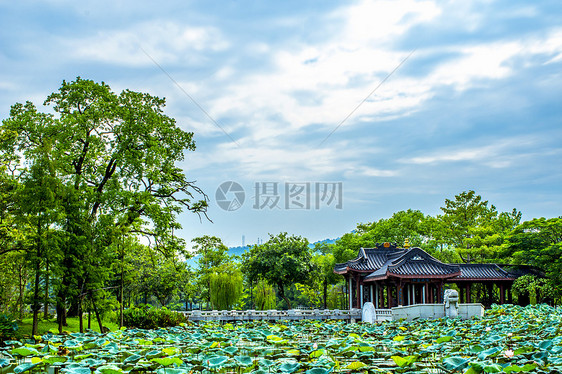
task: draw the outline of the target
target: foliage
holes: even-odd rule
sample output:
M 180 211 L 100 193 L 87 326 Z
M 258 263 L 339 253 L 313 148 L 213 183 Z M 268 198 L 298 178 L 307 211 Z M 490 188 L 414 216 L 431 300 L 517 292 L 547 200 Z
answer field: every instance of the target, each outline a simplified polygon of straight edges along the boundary
M 254 288 L 254 299 L 255 309 L 259 310 L 263 310 L 276 309 L 276 297 L 275 292 L 272 286 L 268 284 L 265 280 L 259 280 Z
M 544 305 L 524 307 L 496 305 L 481 318 L 468 320 L 452 319 L 397 321 L 370 324 L 339 321 L 303 321 L 272 323 L 257 321 L 235 324 L 215 322 L 189 323 L 163 329 L 152 330 L 126 329 L 103 334 L 95 333 L 60 335 L 45 334 L 32 345 L 12 340 L 0 350 L 0 355 L 7 358 L 0 362 L 1 367 L 13 364 L 21 367 L 14 372 L 28 371 L 30 364 L 43 371 L 53 364 L 64 374 L 94 373 L 98 374 L 147 371 L 172 374 L 194 372 L 268 372 L 326 374 L 333 372 L 383 372 L 406 373 L 447 372 L 481 373 L 506 372 L 556 373 L 562 371 L 562 338 L 559 333 L 562 320 L 562 311 Z
M 16 336 L 19 326 L 16 320 L 10 316 L 6 314 L 0 313 L 0 341 L 12 338 Z
M 289 309 L 291 309 L 291 304 L 285 293 L 286 289 L 292 284 L 297 283 L 307 283 L 310 279 L 312 272 L 311 260 L 312 256 L 308 244 L 308 240 L 298 236 L 290 236 L 286 233 L 281 233 L 275 236 L 271 235 L 268 241 L 260 245 L 253 246 L 245 255 L 243 262 L 243 269 L 251 281 L 256 281 L 262 279 L 276 286 L 279 296 L 284 299 Z
M 43 113 L 31 102 L 15 104 L 0 128 L 0 202 L 10 215 L 2 219 L 0 239 L 4 241 L 0 255 L 11 251 L 24 252 L 28 255 L 27 264 L 33 275 L 32 309 L 36 318 L 41 294 L 48 303 L 48 289 L 43 293 L 40 287 L 52 274 L 61 331 L 68 308 L 81 315 L 85 298 L 96 305 L 96 290 L 105 289 L 111 280 L 111 264 L 118 258 L 113 253 L 117 248 L 116 242 L 124 235 L 148 237 L 152 248 L 170 257 L 183 251 L 183 240 L 173 233 L 181 227 L 175 217 L 184 210 L 205 214 L 207 206 L 206 197 L 199 188 L 189 181 L 177 163 L 183 160 L 185 151 L 195 150 L 193 134 L 181 130 L 173 119 L 163 114 L 164 100 L 150 95 L 126 90 L 116 95 L 107 84 L 78 78 L 72 82 L 63 81 L 59 90 L 48 96 L 45 105 L 51 106 L 50 113 Z M 57 242 L 48 242 L 51 230 L 56 230 Z
M 242 294 L 243 280 L 242 272 L 233 264 L 218 269 L 210 275 L 211 295 L 211 302 L 214 308 L 221 310 L 230 310 L 239 300 Z
M 124 325 L 128 327 L 134 327 L 148 329 L 152 329 L 162 327 L 167 327 L 176 326 L 187 321 L 183 314 L 172 311 L 164 307 L 160 308 L 155 308 L 149 305 L 141 305 L 143 304 L 124 310 Z
M 195 254 L 199 256 L 197 263 L 197 285 L 199 293 L 202 299 L 210 303 L 213 296 L 212 295 L 211 275 L 215 272 L 222 266 L 228 264 L 232 261 L 232 257 L 228 253 L 228 247 L 225 246 L 220 238 L 213 236 L 206 236 L 199 237 L 192 239 Z
M 529 296 L 529 302 L 534 305 L 539 302 L 543 302 L 554 297 L 554 288 L 548 280 L 544 278 L 540 278 L 534 275 L 525 275 L 516 279 L 513 284 L 513 290 L 516 296 Z

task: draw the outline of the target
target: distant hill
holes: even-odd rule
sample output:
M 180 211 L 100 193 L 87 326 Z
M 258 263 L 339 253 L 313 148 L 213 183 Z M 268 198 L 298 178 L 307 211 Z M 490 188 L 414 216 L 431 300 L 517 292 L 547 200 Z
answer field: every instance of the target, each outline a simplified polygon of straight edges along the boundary
M 246 245 L 246 246 L 229 247 L 229 254 L 232 255 L 240 256 L 250 248 L 250 246 Z M 326 239 L 312 243 L 308 244 L 310 248 L 314 248 L 316 244 L 326 243 L 327 244 L 333 244 L 340 238 L 335 238 L 337 239 Z M 187 264 L 193 267 L 197 267 L 197 260 L 199 256 L 194 256 L 193 258 L 186 260 Z

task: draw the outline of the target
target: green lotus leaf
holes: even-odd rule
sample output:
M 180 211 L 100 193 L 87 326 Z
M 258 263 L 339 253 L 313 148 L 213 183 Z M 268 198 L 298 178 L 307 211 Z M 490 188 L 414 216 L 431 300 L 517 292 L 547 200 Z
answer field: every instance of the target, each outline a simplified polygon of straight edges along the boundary
M 247 356 L 235 356 L 234 358 L 238 364 L 239 363 L 242 366 L 247 367 L 252 365 L 253 363 L 253 361 L 251 357 Z
M 524 372 L 529 372 L 535 370 L 538 365 L 533 363 L 534 364 L 527 364 L 523 366 L 515 365 L 511 365 L 504 368 L 503 369 L 504 372 L 508 373 L 517 372 L 515 373 Z
M 366 364 L 360 361 L 355 361 L 353 362 L 352 362 L 345 367 L 347 369 L 353 371 L 359 370 L 367 366 Z
M 40 363 L 34 363 L 28 362 L 17 366 L 14 368 L 14 372 L 15 374 L 19 374 L 27 371 L 36 367 Z
M 443 360 L 443 364 L 447 369 L 452 370 L 458 370 L 463 368 L 468 365 L 469 360 L 461 357 L 455 357 L 448 357 Z
M 224 365 L 229 359 L 227 356 L 216 356 L 207 360 L 208 362 L 209 367 L 214 368 L 219 367 L 217 368 L 222 368 Z
M 453 336 L 442 336 L 436 340 L 437 345 L 438 344 L 446 342 L 450 342 L 453 338 Z
M 297 362 L 285 362 L 279 366 L 278 369 L 279 370 L 285 373 L 292 373 L 297 370 L 300 366 L 301 365 Z
M 501 350 L 501 349 L 497 347 L 493 347 L 479 353 L 478 355 L 478 359 L 480 360 L 484 360 L 488 357 L 492 356 L 492 357 L 497 355 Z
M 124 371 L 120 368 L 114 365 L 110 365 L 99 366 L 101 367 L 97 368 L 96 373 L 107 374 L 119 374 L 123 372 Z
M 166 355 L 171 356 L 176 354 L 181 353 L 181 349 L 176 347 L 167 347 L 163 349 L 162 348 L 162 353 L 163 351 Z
M 317 349 L 319 350 L 312 351 L 309 355 L 310 358 L 316 358 L 320 357 L 325 354 L 325 349 Z
M 37 349 L 30 347 L 19 347 L 11 350 L 11 354 L 15 354 L 17 355 L 26 357 L 32 355 L 40 355 L 40 354 L 37 350 Z
M 57 362 L 63 363 L 67 361 L 68 359 L 68 357 L 64 356 L 45 356 L 43 359 L 44 362 L 49 364 L 53 364 Z
M 91 371 L 89 367 L 69 367 L 67 368 L 61 370 L 61 371 L 66 374 L 91 374 Z
M 223 349 L 223 351 L 229 355 L 233 356 L 234 354 L 238 352 L 238 348 L 234 346 L 230 346 Z
M 403 357 L 399 356 L 391 356 L 391 359 L 395 362 L 397 366 L 402 367 L 409 366 L 413 364 L 413 363 L 417 361 L 418 356 L 412 355 L 414 356 L 407 356 Z
M 123 362 L 126 363 L 133 363 L 138 362 L 141 358 L 142 360 L 143 356 L 137 354 L 133 354 L 133 355 L 127 357 Z
M 483 367 L 483 371 L 487 373 L 498 373 L 503 371 L 503 367 L 501 365 L 497 364 L 492 364 L 488 365 L 484 365 Z
M 320 367 L 315 367 L 306 371 L 305 374 L 327 374 L 331 372 L 328 369 Z
M 170 366 L 174 364 L 179 366 L 179 365 L 183 364 L 183 361 L 178 357 L 161 357 L 159 358 L 154 358 L 150 361 L 155 362 L 165 367 Z
M 263 358 L 259 360 L 259 366 L 262 367 L 269 368 L 275 364 L 275 361 L 274 361 L 267 359 Z
M 11 363 L 9 359 L 5 358 L 0 358 L 0 368 L 6 367 L 10 365 Z
M 538 347 L 542 350 L 546 350 L 550 349 L 553 345 L 553 344 L 552 340 L 542 340 L 538 345 Z

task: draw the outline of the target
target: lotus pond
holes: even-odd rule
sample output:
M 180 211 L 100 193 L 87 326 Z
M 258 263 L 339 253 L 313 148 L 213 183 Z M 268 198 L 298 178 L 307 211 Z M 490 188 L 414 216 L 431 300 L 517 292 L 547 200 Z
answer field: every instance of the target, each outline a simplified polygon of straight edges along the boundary
M 16 373 L 107 374 L 150 372 L 160 374 L 203 373 L 299 373 L 314 374 L 360 372 L 431 373 L 485 373 L 506 372 L 562 373 L 562 310 L 542 305 L 533 307 L 495 306 L 481 319 L 465 320 L 450 319 L 389 322 L 374 324 L 352 324 L 336 321 L 328 322 L 308 321 L 272 323 L 260 322 L 236 324 L 202 323 L 155 330 L 126 329 L 103 334 L 92 332 L 81 334 L 57 335 L 49 334 L 27 341 L 6 341 L 0 351 L 0 374 Z

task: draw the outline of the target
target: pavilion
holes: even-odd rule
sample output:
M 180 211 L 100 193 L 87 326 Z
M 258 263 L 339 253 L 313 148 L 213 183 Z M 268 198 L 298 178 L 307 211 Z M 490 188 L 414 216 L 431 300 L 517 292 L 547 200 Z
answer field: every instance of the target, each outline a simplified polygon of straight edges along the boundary
M 512 272 L 510 268 L 491 263 L 481 264 L 447 264 L 439 261 L 420 248 L 410 248 L 407 241 L 403 248 L 397 247 L 396 243 L 377 243 L 374 248 L 361 248 L 356 258 L 347 262 L 335 265 L 334 272 L 343 275 L 346 280 L 349 308 L 362 308 L 365 302 L 372 302 L 377 309 L 420 304 L 442 303 L 445 284 L 454 284 L 459 288 L 460 303 L 470 303 L 475 301 L 474 284 L 482 284 L 478 291 L 483 292 L 490 305 L 495 287 L 499 292 L 499 303 L 512 302 L 511 288 L 516 278 L 527 271 Z

